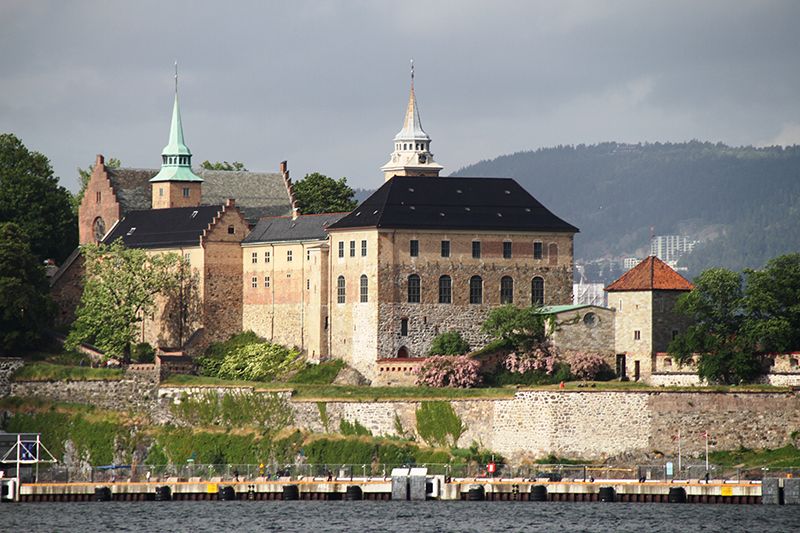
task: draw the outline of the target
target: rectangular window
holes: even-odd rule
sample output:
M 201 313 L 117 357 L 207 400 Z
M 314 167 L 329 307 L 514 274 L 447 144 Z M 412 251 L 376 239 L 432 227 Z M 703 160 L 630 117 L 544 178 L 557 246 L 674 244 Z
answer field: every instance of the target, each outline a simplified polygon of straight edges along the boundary
M 184 260 L 186 264 L 190 264 L 191 257 L 190 253 L 185 253 L 184 256 Z
M 360 278 L 360 303 L 368 303 L 368 279 L 366 275 L 362 275 Z
M 270 277 L 266 276 L 265 278 L 264 276 L 264 286 L 265 288 L 269 288 L 270 286 Z
M 288 250 L 287 253 L 287 262 L 292 262 L 293 259 L 292 254 L 292 250 Z
M 508 241 L 504 241 L 506 242 L 503 242 L 503 258 L 508 259 L 512 258 L 512 243 Z
M 159 196 L 162 197 L 164 196 L 164 190 L 163 188 L 159 188 Z
M 350 257 L 355 257 L 356 255 L 356 242 L 354 241 L 350 241 L 350 247 L 349 245 L 350 251 Z
M 269 263 L 271 254 L 270 251 L 265 251 L 264 256 L 265 263 Z
M 361 243 L 361 256 L 363 257 L 367 256 L 367 240 L 362 240 Z
M 419 256 L 419 241 L 417 240 L 410 240 L 410 255 L 411 257 L 415 257 Z
M 310 279 L 307 279 L 307 290 L 310 290 Z
M 253 264 L 256 264 L 257 262 L 258 255 L 257 252 L 252 252 L 251 257 L 253 258 L 251 259 Z
M 442 240 L 441 243 L 441 256 L 444 257 L 450 257 L 450 241 L 448 240 Z
M 346 292 L 345 279 L 342 275 L 337 278 L 337 303 L 344 304 L 346 300 Z
M 634 340 L 640 340 L 641 338 L 640 330 L 635 330 L 634 333 Z
M 452 303 L 452 280 L 450 276 L 442 276 L 439 281 L 439 304 L 448 304 Z
M 96 203 L 101 203 L 101 193 L 102 192 L 98 191 L 96 193 Z
M 481 256 L 481 242 L 479 241 L 473 241 L 472 244 L 472 257 L 475 258 L 480 258 Z
M 258 278 L 254 276 L 253 276 L 251 280 L 252 289 L 253 288 L 257 288 L 258 284 Z
M 338 255 L 340 258 L 344 258 L 345 254 L 345 252 L 344 248 L 345 244 L 343 240 L 338 243 Z
M 227 229 L 228 234 L 232 234 L 231 235 L 235 234 L 235 226 L 231 225 L 229 225 Z
M 408 329 L 409 319 L 407 318 L 402 318 L 401 321 L 401 336 L 408 336 Z
M 185 187 L 184 189 L 183 187 L 183 197 L 185 198 L 189 198 L 190 196 L 190 189 Z
M 533 245 L 533 258 L 536 259 L 542 259 L 543 255 L 543 244 L 540 242 L 534 242 Z

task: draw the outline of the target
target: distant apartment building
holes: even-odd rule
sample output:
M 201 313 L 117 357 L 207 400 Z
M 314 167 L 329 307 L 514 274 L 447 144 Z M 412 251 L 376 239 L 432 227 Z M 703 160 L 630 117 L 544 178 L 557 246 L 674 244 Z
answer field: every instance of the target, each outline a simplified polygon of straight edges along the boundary
M 604 283 L 592 283 L 581 282 L 573 284 L 573 305 L 587 305 L 607 307 L 607 297 Z
M 628 257 L 623 259 L 623 267 L 625 271 L 627 271 L 633 268 L 641 262 L 641 259 L 640 259 L 636 257 Z
M 651 238 L 650 255 L 655 256 L 669 264 L 675 264 L 680 257 L 692 250 L 696 242 L 685 236 L 677 235 L 659 235 Z

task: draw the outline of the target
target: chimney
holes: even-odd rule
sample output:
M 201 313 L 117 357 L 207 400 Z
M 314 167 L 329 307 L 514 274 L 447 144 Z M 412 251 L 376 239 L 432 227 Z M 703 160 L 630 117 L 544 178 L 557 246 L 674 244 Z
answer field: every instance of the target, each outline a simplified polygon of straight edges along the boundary
M 225 206 L 228 207 L 234 207 L 235 205 L 235 199 L 231 198 L 228 198 L 226 201 Z
M 287 161 L 282 161 L 279 166 L 280 172 L 283 175 L 287 174 L 288 170 L 288 165 Z
M 104 156 L 101 154 L 97 154 L 96 157 L 95 167 L 103 166 L 104 164 Z

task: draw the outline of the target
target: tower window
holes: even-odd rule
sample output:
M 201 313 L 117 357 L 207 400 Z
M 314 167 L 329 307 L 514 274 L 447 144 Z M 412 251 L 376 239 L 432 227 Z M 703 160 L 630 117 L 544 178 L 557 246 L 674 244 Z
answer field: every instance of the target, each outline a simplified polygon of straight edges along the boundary
M 544 281 L 542 277 L 537 276 L 532 279 L 531 286 L 531 302 L 533 306 L 542 306 L 544 303 Z
M 345 252 L 344 253 L 344 248 L 345 244 L 344 241 L 339 241 L 338 246 L 338 255 L 340 258 L 344 258 Z
M 189 198 L 190 196 L 190 188 L 186 187 L 184 187 L 183 190 L 183 197 L 185 198 Z
M 368 277 L 365 275 L 360 275 L 360 303 L 368 303 Z
M 350 251 L 350 257 L 355 257 L 356 255 L 356 242 L 354 241 L 350 241 L 349 245 Z
M 258 278 L 254 276 L 253 276 L 251 280 L 251 284 L 252 288 L 257 288 L 258 284 Z
M 345 280 L 344 276 L 339 276 L 337 279 L 337 303 L 341 304 L 345 304 L 346 295 L 346 291 Z
M 264 277 L 264 286 L 265 288 L 269 288 L 270 286 L 270 278 L 271 277 L 268 276 Z
M 96 193 L 96 203 L 101 203 L 101 193 L 102 192 L 98 191 Z
M 480 276 L 474 276 L 470 278 L 469 288 L 470 292 L 470 304 L 482 304 L 482 280 Z
M 367 240 L 362 240 L 361 243 L 361 255 L 362 257 L 367 256 Z
M 292 262 L 293 259 L 292 254 L 293 253 L 292 250 L 288 250 L 287 253 L 287 262 Z
M 407 318 L 402 318 L 401 321 L 401 330 L 400 332 L 401 336 L 408 336 L 408 331 L 409 319 Z
M 505 276 L 501 278 L 501 291 L 500 296 L 501 304 L 509 304 L 513 303 L 513 280 L 510 276 Z
M 408 288 L 407 286 L 408 294 L 408 303 L 420 303 L 421 295 L 421 283 L 420 278 L 417 274 L 413 274 L 408 277 Z
M 415 257 L 419 256 L 419 241 L 417 240 L 410 240 L 410 255 L 411 257 Z
M 641 340 L 641 335 L 640 330 L 635 330 L 634 333 L 634 340 Z
M 227 229 L 227 233 L 232 235 L 235 234 L 235 226 L 233 225 L 229 225 Z
M 512 244 L 510 241 L 506 241 L 504 242 L 503 243 L 503 258 L 508 259 L 512 258 Z
M 473 241 L 472 244 L 472 257 L 475 258 L 480 258 L 481 256 L 481 242 L 479 241 Z
M 164 190 L 162 186 L 160 189 L 159 187 L 159 197 L 163 197 L 164 195 Z
M 251 260 L 253 264 L 257 264 L 257 252 L 252 252 L 251 256 Z
M 533 245 L 533 258 L 536 259 L 542 259 L 543 253 L 543 246 L 541 242 L 534 242 Z
M 452 280 L 450 276 L 444 275 L 439 278 L 439 304 L 448 304 L 452 303 Z
M 450 257 L 450 241 L 448 240 L 442 240 L 441 243 L 441 256 L 444 257 Z
M 265 251 L 264 256 L 265 263 L 269 263 L 270 261 L 270 251 Z

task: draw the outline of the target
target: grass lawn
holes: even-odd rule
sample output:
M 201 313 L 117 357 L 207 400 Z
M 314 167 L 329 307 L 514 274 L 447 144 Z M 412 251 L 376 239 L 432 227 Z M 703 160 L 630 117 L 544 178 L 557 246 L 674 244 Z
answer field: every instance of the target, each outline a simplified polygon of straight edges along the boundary
M 81 381 L 113 381 L 122 379 L 124 375 L 123 370 L 119 369 L 97 368 L 92 368 L 88 366 L 78 366 L 55 364 L 43 362 L 35 362 L 27 364 L 19 369 L 13 376 L 13 381 L 60 381 L 64 380 Z
M 793 467 L 800 468 L 800 449 L 792 445 L 788 445 L 781 448 L 756 450 L 744 449 L 732 451 L 725 451 L 713 452 L 709 454 L 709 459 L 712 463 L 728 467 L 751 468 L 769 467 L 770 468 L 786 468 Z

